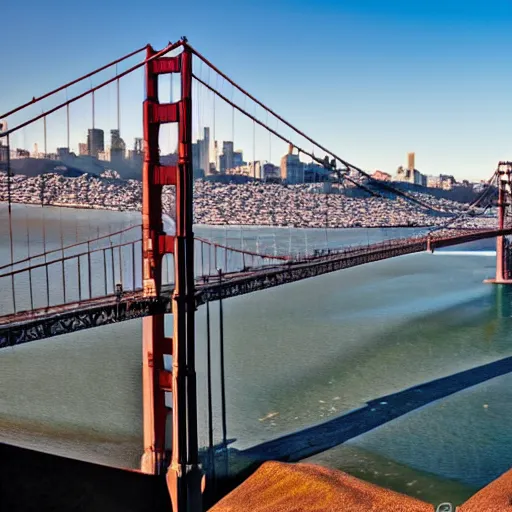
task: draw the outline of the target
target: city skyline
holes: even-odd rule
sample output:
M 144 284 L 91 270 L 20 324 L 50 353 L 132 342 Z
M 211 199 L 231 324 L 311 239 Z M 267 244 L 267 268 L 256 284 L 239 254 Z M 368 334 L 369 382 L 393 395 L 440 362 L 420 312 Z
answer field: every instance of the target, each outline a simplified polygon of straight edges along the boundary
M 205 125 L 202 137 L 192 141 L 192 159 L 195 178 L 202 178 L 211 175 L 236 174 L 266 181 L 280 179 L 290 184 L 327 181 L 327 174 L 321 162 L 304 159 L 304 155 L 293 145 L 289 145 L 286 152 L 275 162 L 266 159 L 244 160 L 244 148 L 235 149 L 233 141 L 225 141 L 214 140 L 210 138 L 211 128 Z M 35 142 L 33 152 L 24 148 L 11 147 L 11 158 L 46 158 L 52 160 L 60 160 L 66 165 L 80 168 L 80 164 L 68 159 L 85 156 L 112 163 L 111 170 L 118 171 L 123 168 L 123 162 L 132 166 L 131 171 L 142 166 L 142 138 L 136 136 L 131 150 L 122 137 L 119 129 L 110 129 L 110 144 L 105 143 L 105 130 L 91 127 L 87 132 L 87 142 L 78 142 L 78 153 L 67 147 L 57 147 L 55 152 L 42 153 Z M 378 169 L 373 170 L 367 169 L 366 172 L 376 179 L 382 181 L 401 181 L 425 187 L 450 189 L 455 185 L 467 186 L 471 182 L 476 185 L 486 180 L 472 180 L 462 179 L 458 181 L 448 171 L 427 175 L 416 168 L 416 154 L 410 151 L 406 156 L 406 166 L 399 164 L 394 172 L 388 173 Z M 160 152 L 163 164 L 174 164 L 177 160 L 177 151 L 168 153 Z M 5 159 L 6 146 L 2 146 L 6 137 L 0 140 L 0 161 Z M 358 171 L 352 170 L 350 174 L 352 178 L 363 178 Z
M 507 34 L 512 15 L 512 4 L 496 0 L 485 3 L 455 0 L 381 3 L 374 0 L 337 2 L 322 0 L 313 4 L 302 1 L 260 2 L 257 6 L 221 1 L 213 5 L 198 1 L 193 5 L 168 5 L 157 1 L 153 6 L 161 15 L 146 29 L 137 12 L 114 0 L 104 10 L 102 20 L 83 20 L 78 8 L 58 0 L 44 5 L 29 0 L 23 4 L 9 3 L 1 8 L 7 19 L 25 19 L 25 37 L 19 38 L 10 24 L 6 27 L 6 40 L 16 40 L 20 55 L 29 55 L 37 48 L 37 58 L 27 67 L 14 51 L 3 54 L 3 65 L 11 78 L 3 83 L 0 106 L 2 112 L 148 42 L 159 48 L 183 35 L 217 65 L 282 115 L 346 159 L 365 169 L 380 169 L 389 172 L 407 151 L 415 150 L 422 158 L 424 173 L 431 174 L 442 168 L 452 169 L 457 178 L 484 179 L 500 159 L 509 159 L 512 152 L 512 134 L 506 122 L 511 105 L 507 84 L 511 72 L 506 65 L 512 46 Z M 127 140 L 132 140 L 140 126 L 140 105 L 143 95 L 142 81 L 134 77 L 121 84 L 122 102 L 131 100 L 121 115 L 121 130 Z M 255 39 L 252 31 L 246 30 L 244 20 L 249 20 L 266 35 Z M 104 109 L 98 106 L 97 115 L 109 114 L 115 120 L 115 104 L 114 100 Z M 166 21 L 171 13 L 178 22 L 170 30 Z M 220 33 L 215 27 L 230 22 L 230 31 Z M 304 27 L 307 37 L 293 37 L 299 27 Z M 59 31 L 47 31 L 54 22 L 60 25 Z M 75 18 L 81 20 L 81 24 L 61 22 Z M 92 0 L 91 8 L 101 5 L 98 0 Z M 82 118 L 78 107 L 74 116 Z M 26 19 L 27 9 L 34 14 Z

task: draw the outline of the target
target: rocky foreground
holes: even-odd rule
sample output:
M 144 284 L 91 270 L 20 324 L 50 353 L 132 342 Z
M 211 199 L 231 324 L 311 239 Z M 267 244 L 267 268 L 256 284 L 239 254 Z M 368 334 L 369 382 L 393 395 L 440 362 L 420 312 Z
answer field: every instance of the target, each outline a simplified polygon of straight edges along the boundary
M 237 488 L 213 507 L 210 512 L 371 512 L 434 512 L 434 505 L 375 485 L 353 477 L 343 472 L 311 464 L 288 464 L 276 462 L 266 462 L 251 476 Z M 509 471 L 480 491 L 459 508 L 459 512 L 503 512 L 512 510 L 512 471 Z

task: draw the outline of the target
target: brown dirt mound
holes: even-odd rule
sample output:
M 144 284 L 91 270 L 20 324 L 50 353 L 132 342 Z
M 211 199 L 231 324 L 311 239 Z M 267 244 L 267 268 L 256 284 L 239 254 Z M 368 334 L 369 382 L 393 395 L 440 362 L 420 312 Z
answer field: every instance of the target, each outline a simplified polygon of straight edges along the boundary
M 250 477 L 241 485 L 212 508 L 209 512 L 297 512 L 301 511 L 316 512 L 371 512 L 433 512 L 433 506 L 410 497 L 374 485 L 355 478 L 340 471 L 305 463 L 291 464 L 275 462 L 266 462 Z
M 512 470 L 510 470 L 485 487 L 463 504 L 460 508 L 460 512 L 512 512 Z

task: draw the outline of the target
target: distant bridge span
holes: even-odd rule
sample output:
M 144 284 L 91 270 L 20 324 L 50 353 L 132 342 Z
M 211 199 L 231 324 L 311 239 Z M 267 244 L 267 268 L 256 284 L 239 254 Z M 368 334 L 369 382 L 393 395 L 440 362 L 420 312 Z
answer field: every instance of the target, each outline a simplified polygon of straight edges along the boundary
M 310 256 L 287 261 L 283 263 L 255 268 L 248 268 L 244 271 L 224 274 L 220 280 L 218 276 L 209 276 L 196 281 L 196 305 L 199 306 L 208 301 L 215 301 L 221 298 L 229 298 L 250 293 L 364 264 L 399 256 L 431 250 L 494 237 L 512 234 L 512 228 L 498 230 L 480 230 L 461 232 L 447 236 L 427 236 L 399 239 L 346 249 L 336 249 Z M 162 313 L 172 313 L 172 285 L 163 285 L 160 298 L 145 298 L 141 289 L 126 293 L 119 298 L 113 294 L 98 298 L 16 313 L 0 317 L 0 348 L 12 346 L 81 330 Z

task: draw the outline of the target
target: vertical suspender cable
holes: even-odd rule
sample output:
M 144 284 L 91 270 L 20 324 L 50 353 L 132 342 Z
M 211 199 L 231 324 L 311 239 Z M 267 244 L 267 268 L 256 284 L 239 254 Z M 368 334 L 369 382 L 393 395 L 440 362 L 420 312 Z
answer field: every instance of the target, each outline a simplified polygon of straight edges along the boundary
M 269 164 L 272 164 L 272 148 L 271 139 L 272 135 L 270 131 L 269 132 L 269 161 L 268 159 Z M 268 127 L 268 110 L 267 113 L 267 117 L 266 124 Z M 265 175 L 264 178 L 266 178 Z
M 233 150 L 231 156 L 231 167 L 235 166 L 234 165 L 234 161 L 233 154 L 235 150 L 235 110 L 233 106 L 232 108 L 232 138 Z M 233 90 L 235 89 L 232 89 L 232 101 L 233 99 Z M 227 168 L 227 164 L 226 162 L 226 166 Z
M 46 237 L 45 218 L 44 201 L 44 197 L 46 185 L 46 176 L 43 172 L 41 184 L 42 184 L 42 196 L 41 200 L 43 209 L 43 230 L 45 261 L 46 264 Z M 49 272 L 48 265 L 45 265 L 47 296 L 47 304 L 49 308 L 50 303 L 49 294 L 50 296 L 49 283 Z M 43 119 L 44 139 L 44 149 L 45 157 L 46 159 L 47 147 L 47 132 L 46 115 Z
M 136 274 L 135 257 L 135 242 L 133 242 L 132 245 L 132 290 L 134 291 L 136 287 L 135 272 Z
M 102 251 L 103 253 L 103 260 L 104 280 L 104 288 L 105 296 L 108 295 L 107 288 L 107 274 L 106 255 L 106 250 L 104 247 Z
M 207 299 L 206 304 L 206 312 L 207 346 L 207 383 L 208 405 L 208 437 L 209 451 L 211 474 L 210 476 L 215 484 L 215 456 L 214 452 L 213 423 L 212 383 L 211 360 L 211 342 L 210 319 L 210 311 L 209 302 Z
M 63 302 L 66 303 L 66 291 L 65 270 L 65 263 L 64 259 L 65 255 L 64 250 L 64 241 L 63 237 L 62 218 L 62 207 L 59 207 L 60 221 L 60 238 L 61 244 L 62 266 L 62 273 L 63 295 Z
M 111 245 L 111 257 L 112 277 L 112 284 L 113 288 L 112 289 L 112 293 L 115 293 L 115 287 L 116 289 L 115 282 L 115 264 L 114 251 L 114 247 L 112 244 L 112 240 L 109 238 Z
M 68 103 L 66 106 L 67 127 L 67 144 L 68 152 L 70 152 L 70 106 Z M 67 94 L 67 89 L 66 91 L 66 96 Z
M 329 249 L 328 229 L 328 218 L 329 220 L 328 214 L 329 206 L 329 202 L 328 197 L 329 199 L 329 194 L 327 193 L 325 194 L 326 200 L 326 209 L 325 226 L 325 230 L 326 246 L 327 252 Z
M 120 134 L 120 79 L 118 78 L 116 82 L 117 98 L 117 129 Z M 116 75 L 118 74 L 117 69 L 117 63 L 116 66 Z
M 29 284 L 30 298 L 31 310 L 35 309 L 34 308 L 33 294 L 32 281 L 31 265 L 30 252 L 30 232 L 28 215 L 26 207 L 25 208 L 26 231 L 27 239 L 28 254 L 29 262 Z
M 87 253 L 88 265 L 88 283 L 89 295 L 89 299 L 92 299 L 92 287 L 91 258 L 91 252 L 90 243 L 88 240 L 87 245 L 87 249 L 88 255 Z M 90 229 L 89 232 L 90 234 Z
M 43 119 L 44 133 L 44 158 L 47 158 L 47 128 L 46 115 Z
M 212 93 L 213 101 L 213 128 L 212 132 L 214 147 L 214 156 L 215 160 L 214 165 L 217 172 L 220 173 L 220 169 L 217 169 L 218 157 L 218 147 L 216 139 L 216 125 L 215 121 L 216 115 L 215 101 L 216 95 L 213 91 Z
M 11 270 L 13 270 L 12 266 L 14 263 L 14 248 L 13 241 L 12 218 L 12 200 L 11 179 L 12 175 L 11 171 L 10 158 L 10 153 L 11 149 L 10 144 L 10 136 L 8 133 L 7 138 L 7 175 L 8 197 L 8 205 L 9 227 L 10 248 Z M 13 310 L 15 314 L 16 312 L 15 284 L 14 274 L 11 274 L 12 297 L 13 303 Z
M 221 388 L 221 405 L 222 427 L 222 444 L 225 449 L 226 475 L 228 471 L 227 437 L 227 429 L 226 406 L 225 381 L 225 370 L 224 347 L 224 333 L 223 310 L 223 304 L 222 297 L 223 293 L 222 284 L 222 271 L 220 268 L 218 272 L 219 278 L 219 330 L 220 352 L 220 366 Z
M 11 247 L 12 245 L 12 229 L 11 218 L 12 210 L 11 205 L 12 201 L 11 182 L 11 178 L 10 155 L 10 136 L 8 133 L 7 138 L 7 180 L 8 202 L 9 226 L 11 238 Z M 12 252 L 13 252 L 11 248 L 11 258 L 13 257 Z M 13 263 L 12 258 L 10 263 Z
M 170 72 L 170 95 L 169 100 L 172 105 L 173 101 L 173 96 L 174 98 L 173 89 L 173 78 L 174 74 Z M 170 134 L 169 132 L 170 150 L 171 154 L 174 149 L 172 143 L 173 124 L 169 122 L 169 126 Z M 176 146 L 176 142 L 175 140 L 175 144 Z
M 253 119 L 253 176 L 255 180 L 256 178 L 256 159 L 255 148 L 256 144 L 255 131 L 255 122 Z
M 240 226 L 240 247 L 242 255 L 242 268 L 246 267 L 245 266 L 244 252 L 243 234 L 243 229 L 241 224 Z
M 123 284 L 123 272 L 122 253 L 122 246 L 119 246 L 118 249 L 119 269 L 119 281 L 122 286 Z
M 208 243 L 208 263 L 209 275 L 212 275 L 211 262 L 211 243 Z
M 82 299 L 82 286 L 81 279 L 82 281 L 81 270 L 81 258 L 79 255 L 77 258 L 78 284 L 78 288 L 79 300 L 80 302 Z M 76 243 L 78 243 L 78 223 L 76 223 L 75 226 L 75 233 Z
M 204 279 L 204 242 L 202 241 L 200 241 L 200 248 L 201 256 L 200 254 L 201 262 L 201 275 Z
M 50 300 L 49 277 L 49 273 L 47 261 L 46 240 L 46 234 L 45 211 L 43 207 L 42 225 L 43 237 L 43 248 L 45 267 L 46 286 L 47 306 L 48 308 L 50 305 Z
M 224 241 L 224 245 L 227 249 L 228 246 L 228 237 L 227 226 L 225 223 L 224 235 L 225 239 Z M 224 273 L 228 272 L 228 257 L 227 250 L 226 248 L 225 251 L 225 264 Z

